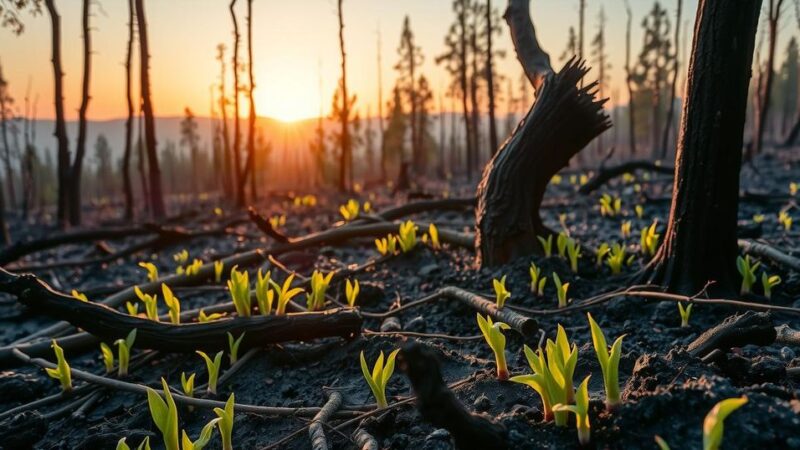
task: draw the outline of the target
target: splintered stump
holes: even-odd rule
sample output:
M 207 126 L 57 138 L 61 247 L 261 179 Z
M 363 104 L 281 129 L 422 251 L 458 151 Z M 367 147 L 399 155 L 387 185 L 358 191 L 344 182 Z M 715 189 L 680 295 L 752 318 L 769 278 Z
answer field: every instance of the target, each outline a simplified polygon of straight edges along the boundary
M 589 72 L 584 63 L 573 59 L 568 62 L 560 72 L 546 75 L 535 102 L 523 120 L 484 169 L 483 176 L 477 191 L 478 203 L 476 211 L 477 230 L 476 243 L 478 262 L 483 266 L 492 266 L 504 263 L 518 257 L 542 251 L 537 236 L 545 237 L 553 233 L 543 224 L 540 214 L 540 207 L 548 182 L 558 171 L 567 166 L 571 158 L 593 139 L 611 126 L 608 116 L 603 111 L 604 100 L 596 99 L 597 81 L 579 89 L 576 84 Z

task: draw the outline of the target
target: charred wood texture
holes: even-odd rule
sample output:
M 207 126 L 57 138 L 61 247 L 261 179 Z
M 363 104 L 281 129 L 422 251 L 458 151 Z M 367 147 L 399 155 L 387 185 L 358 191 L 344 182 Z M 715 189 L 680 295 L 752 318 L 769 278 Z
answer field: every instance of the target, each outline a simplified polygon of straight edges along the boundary
M 507 448 L 506 430 L 502 425 L 468 411 L 447 386 L 443 380 L 440 366 L 434 350 L 422 344 L 410 343 L 403 347 L 398 356 L 399 367 L 407 374 L 417 397 L 416 405 L 423 418 L 437 427 L 447 429 L 455 441 L 457 448 L 461 450 L 481 450 L 490 449 L 501 450 Z
M 742 347 L 746 345 L 769 345 L 775 342 L 777 334 L 770 313 L 758 313 L 750 311 L 743 314 L 730 316 L 720 324 L 706 331 L 691 343 L 687 349 L 693 356 L 703 357 L 715 350 L 726 351 L 734 347 Z
M 531 317 L 525 316 L 507 308 L 498 308 L 496 303 L 466 290 L 451 286 L 447 286 L 439 290 L 440 294 L 446 297 L 458 300 L 468 305 L 480 313 L 490 315 L 496 321 L 503 322 L 507 324 L 521 335 L 527 339 L 532 337 L 539 331 L 538 322 Z
M 493 266 L 542 250 L 536 236 L 545 236 L 553 233 L 543 224 L 539 210 L 547 185 L 553 175 L 568 165 L 570 159 L 593 139 L 611 126 L 602 106 L 605 100 L 596 100 L 596 82 L 579 89 L 576 85 L 589 69 L 580 62 L 571 59 L 558 74 L 546 76 L 536 101 L 518 127 L 485 168 L 477 191 L 478 203 L 476 211 L 477 232 L 476 247 L 479 265 Z
M 739 280 L 734 263 L 737 256 L 737 221 L 740 167 L 747 99 L 754 45 L 761 0 L 746 0 L 738 2 L 719 0 L 703 0 L 699 4 L 676 159 L 673 194 L 668 226 L 663 243 L 648 270 L 649 282 L 659 284 L 674 292 L 691 295 L 704 287 L 710 279 L 715 282 L 711 290 L 720 295 L 733 295 Z

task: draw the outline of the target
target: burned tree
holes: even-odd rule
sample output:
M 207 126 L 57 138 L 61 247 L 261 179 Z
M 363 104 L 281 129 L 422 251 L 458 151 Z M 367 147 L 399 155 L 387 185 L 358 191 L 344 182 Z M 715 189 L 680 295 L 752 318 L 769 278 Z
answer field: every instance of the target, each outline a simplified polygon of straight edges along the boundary
M 68 209 L 69 221 L 71 225 L 81 225 L 81 182 L 83 161 L 86 151 L 87 129 L 87 113 L 90 97 L 89 91 L 91 70 L 91 37 L 89 20 L 90 14 L 90 0 L 83 0 L 82 16 L 83 48 L 83 65 L 82 98 L 79 110 L 79 119 L 77 143 L 75 157 L 69 170 L 69 178 Z
M 635 101 L 633 87 L 633 72 L 630 64 L 631 44 L 632 13 L 630 5 L 626 0 L 625 4 L 627 17 L 626 26 L 625 66 L 626 83 L 629 99 L 628 97 L 629 139 L 629 148 L 631 155 L 636 154 L 635 119 Z
M 758 109 L 755 116 L 755 135 L 753 145 L 750 146 L 747 153 L 747 157 L 750 158 L 761 152 L 762 148 L 765 131 L 768 125 L 769 113 L 771 106 L 771 99 L 774 81 L 775 67 L 775 54 L 779 28 L 778 28 L 783 0 L 768 0 L 767 15 L 768 33 L 769 37 L 768 44 L 768 52 L 764 78 L 759 77 L 757 88 Z
M 134 111 L 132 96 L 132 88 L 131 67 L 133 50 L 135 11 L 134 0 L 128 0 L 129 17 L 128 30 L 128 38 L 126 50 L 126 58 L 124 66 L 125 70 L 127 117 L 125 124 L 125 133 L 124 152 L 121 169 L 122 173 L 124 197 L 125 201 L 124 218 L 127 220 L 133 220 L 133 191 L 130 173 L 130 169 L 132 149 L 132 142 Z
M 255 156 L 256 150 L 255 134 L 256 122 L 256 109 L 254 95 L 255 86 L 253 66 L 253 50 L 252 27 L 253 22 L 252 11 L 252 4 L 253 0 L 247 0 L 247 17 L 248 71 L 248 96 L 249 106 L 248 123 L 247 146 L 248 151 L 243 183 L 250 177 L 251 200 L 255 201 L 257 197 L 256 180 L 255 172 L 256 166 Z
M 344 39 L 343 4 L 343 0 L 338 0 L 337 6 L 338 24 L 338 33 L 341 61 L 341 76 L 339 86 L 341 93 L 341 110 L 338 117 L 341 124 L 340 141 L 340 148 L 339 187 L 340 191 L 345 192 L 352 188 L 352 185 L 348 183 L 348 172 L 350 181 L 352 181 L 352 146 L 349 128 L 350 117 L 350 113 L 352 105 L 355 100 L 350 100 L 347 87 L 346 54 Z
M 239 112 L 239 61 L 238 57 L 240 36 L 235 9 L 236 0 L 231 0 L 229 7 L 233 28 L 234 41 L 232 59 L 233 84 L 234 126 L 233 149 L 232 147 L 235 182 L 233 184 L 235 188 L 236 203 L 238 207 L 243 207 L 245 203 L 245 194 L 244 187 L 245 181 L 243 178 L 240 147 L 241 143 L 241 136 Z
M 710 280 L 715 282 L 711 289 L 722 294 L 734 294 L 738 280 L 734 263 L 737 255 L 737 221 L 740 167 L 749 80 L 761 0 L 745 0 L 738 2 L 719 0 L 702 0 L 698 7 L 681 126 L 678 141 L 672 203 L 664 241 L 647 270 L 649 281 L 663 285 L 672 291 L 692 295 L 704 287 Z
M 611 126 L 603 110 L 604 100 L 596 100 L 596 81 L 578 89 L 577 84 L 588 70 L 582 62 L 571 59 L 558 74 L 551 68 L 549 55 L 540 48 L 529 13 L 528 0 L 510 0 L 504 16 L 510 27 L 515 50 L 528 78 L 537 92 L 537 99 L 513 134 L 485 167 L 478 191 L 476 247 L 478 263 L 485 266 L 501 264 L 517 257 L 541 251 L 537 236 L 545 236 L 552 233 L 542 222 L 539 209 L 547 185 L 551 177 L 568 164 L 569 160 L 597 136 Z

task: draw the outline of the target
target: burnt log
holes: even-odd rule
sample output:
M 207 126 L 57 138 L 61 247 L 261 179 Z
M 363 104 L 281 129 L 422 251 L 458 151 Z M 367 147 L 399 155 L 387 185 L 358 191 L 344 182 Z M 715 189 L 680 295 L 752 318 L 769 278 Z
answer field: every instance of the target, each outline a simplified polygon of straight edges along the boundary
M 730 316 L 721 323 L 703 333 L 689 345 L 687 349 L 690 354 L 697 357 L 703 357 L 716 350 L 724 352 L 734 347 L 741 347 L 747 345 L 770 345 L 775 342 L 777 334 L 770 314 L 749 311 L 743 314 Z

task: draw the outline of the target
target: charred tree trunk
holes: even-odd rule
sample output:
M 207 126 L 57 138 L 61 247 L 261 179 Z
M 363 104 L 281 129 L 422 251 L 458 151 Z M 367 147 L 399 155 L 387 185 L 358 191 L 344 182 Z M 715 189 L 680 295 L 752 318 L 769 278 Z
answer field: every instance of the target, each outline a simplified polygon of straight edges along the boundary
M 247 148 L 248 146 L 248 157 L 245 170 L 243 184 L 250 176 L 251 201 L 255 201 L 257 197 L 255 170 L 255 139 L 256 109 L 254 97 L 255 81 L 254 77 L 253 64 L 252 15 L 252 0 L 248 0 L 247 7 L 247 30 L 248 52 L 248 70 L 249 86 L 248 90 L 249 106 L 248 129 Z
M 694 38 L 676 158 L 675 177 L 670 215 L 664 241 L 646 273 L 652 282 L 662 284 L 672 291 L 693 295 L 705 286 L 708 281 L 714 280 L 713 290 L 724 295 L 734 294 L 738 280 L 734 263 L 737 255 L 737 217 L 742 144 L 749 80 L 761 0 L 744 0 L 736 3 L 723 0 L 702 0 L 698 6 Z
M 68 214 L 68 193 L 70 160 L 69 147 L 65 119 L 63 93 L 63 75 L 60 44 L 61 30 L 60 17 L 55 6 L 55 0 L 44 0 L 51 22 L 51 40 L 52 62 L 54 74 L 54 99 L 56 116 L 55 121 L 55 136 L 57 141 L 58 151 L 57 157 L 58 165 L 58 184 L 57 216 L 59 225 L 63 227 L 67 224 Z
M 777 43 L 778 26 L 783 0 L 769 0 L 768 13 L 768 27 L 769 37 L 767 63 L 765 70 L 765 77 L 763 85 L 759 81 L 758 85 L 760 101 L 755 120 L 756 126 L 756 134 L 753 145 L 749 147 L 747 157 L 749 159 L 761 152 L 771 104 L 771 95 L 775 72 L 774 67 L 776 43 Z
M 471 72 L 469 86 L 471 115 L 470 118 L 471 126 L 472 154 L 468 156 L 472 159 L 472 167 L 479 168 L 480 154 L 480 115 L 478 99 L 478 79 L 479 75 L 478 62 L 477 23 L 477 16 L 473 21 L 470 34 L 471 66 Z
M 79 111 L 79 126 L 75 158 L 71 165 L 69 189 L 69 220 L 71 225 L 76 226 L 81 224 L 81 182 L 83 161 L 86 149 L 87 120 L 86 116 L 90 99 L 89 93 L 91 69 L 91 39 L 89 18 L 90 14 L 90 0 L 83 0 L 82 14 L 83 50 L 83 66 L 82 99 Z
M 227 198 L 231 198 L 234 194 L 233 187 L 233 170 L 231 162 L 231 155 L 230 140 L 228 130 L 227 105 L 225 89 L 226 84 L 225 81 L 226 66 L 224 56 L 224 44 L 219 44 L 217 48 L 218 50 L 218 59 L 220 62 L 220 95 L 219 102 L 221 113 L 221 123 L 223 151 L 223 190 Z
M 149 191 L 151 212 L 154 218 L 163 218 L 166 214 L 162 190 L 161 177 L 156 145 L 155 123 L 150 91 L 149 72 L 149 52 L 147 28 L 144 7 L 144 0 L 135 0 L 137 22 L 139 35 L 140 65 L 140 75 L 142 106 L 144 117 L 145 141 L 149 173 Z
M 496 109 L 495 98 L 493 55 L 493 46 L 492 37 L 493 33 L 492 12 L 491 0 L 487 0 L 486 11 L 486 26 L 488 31 L 487 38 L 487 64 L 486 73 L 488 93 L 488 101 L 489 129 L 491 153 L 492 157 L 498 151 L 498 137 L 495 110 Z
M 462 5 L 458 13 L 459 29 L 459 81 L 462 98 L 462 110 L 465 127 L 465 143 L 466 141 L 465 154 L 466 170 L 468 179 L 472 179 L 476 168 L 472 157 L 476 143 L 473 140 L 472 123 L 470 117 L 470 110 L 468 104 L 468 87 L 467 64 L 468 47 L 467 36 L 467 5 Z
M 635 122 L 635 107 L 633 87 L 633 77 L 632 70 L 630 66 L 631 40 L 632 14 L 630 6 L 626 1 L 626 12 L 627 16 L 626 31 L 625 69 L 626 77 L 626 85 L 629 97 L 628 102 L 629 130 L 629 145 L 631 155 L 636 155 Z
M 131 68 L 133 49 L 135 11 L 134 0 L 128 0 L 129 13 L 128 36 L 125 65 L 126 94 L 127 110 L 128 115 L 125 124 L 125 135 L 124 152 L 122 165 L 123 188 L 125 203 L 124 218 L 129 221 L 133 219 L 133 191 L 130 172 L 130 166 L 132 150 L 132 139 L 134 115 L 134 110 L 132 96 L 132 89 Z
M 666 156 L 673 119 L 675 106 L 675 99 L 679 69 L 679 60 L 678 56 L 680 47 L 679 41 L 681 25 L 680 27 L 682 11 L 682 0 L 677 0 L 675 33 L 674 37 L 675 55 L 673 62 L 673 70 L 670 89 L 669 105 L 662 136 L 661 154 L 662 158 Z
M 545 236 L 551 233 L 542 222 L 539 210 L 547 184 L 553 175 L 568 165 L 570 159 L 593 139 L 611 126 L 608 118 L 603 109 L 604 100 L 595 100 L 597 81 L 579 89 L 576 85 L 588 71 L 584 64 L 572 58 L 558 74 L 553 74 L 548 55 L 540 47 L 529 15 L 528 0 L 510 0 L 505 16 L 511 30 L 513 42 L 519 59 L 527 76 L 537 90 L 537 99 L 515 131 L 485 168 L 477 191 L 478 203 L 476 211 L 476 247 L 478 263 L 483 266 L 497 265 L 542 250 L 536 236 Z
M 8 153 L 9 145 L 7 133 L 7 123 L 5 99 L 6 94 L 5 89 L 6 82 L 3 78 L 1 70 L 0 73 L 0 99 L 0 132 L 2 132 L 4 151 Z M 6 207 L 5 202 L 5 195 L 1 182 L 0 185 L 0 242 L 5 245 L 10 245 L 10 239 L 7 224 L 5 220 Z
M 229 7 L 231 17 L 233 25 L 234 43 L 232 59 L 233 85 L 234 123 L 233 152 L 233 157 L 235 181 L 233 184 L 235 188 L 236 204 L 240 207 L 245 206 L 245 182 L 242 171 L 241 162 L 241 150 L 240 152 L 241 140 L 239 98 L 239 67 L 238 57 L 240 36 L 238 26 L 238 21 L 234 9 L 237 0 L 231 0 Z
M 347 174 L 350 173 L 352 179 L 352 165 L 349 129 L 349 120 L 350 112 L 349 108 L 350 104 L 347 87 L 346 68 L 346 55 L 344 39 L 344 33 L 343 12 L 342 8 L 343 0 L 338 0 L 338 8 L 339 38 L 341 61 L 341 79 L 342 107 L 340 120 L 341 122 L 341 145 L 340 174 L 339 185 L 340 191 L 344 192 L 349 189 Z
M 382 53 L 381 49 L 382 43 L 380 31 L 378 31 L 377 50 L 378 87 L 378 111 L 381 143 L 380 144 L 380 179 L 384 184 L 387 180 L 386 144 L 385 135 L 386 130 L 384 122 L 383 108 L 382 63 Z

